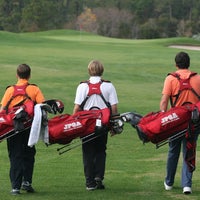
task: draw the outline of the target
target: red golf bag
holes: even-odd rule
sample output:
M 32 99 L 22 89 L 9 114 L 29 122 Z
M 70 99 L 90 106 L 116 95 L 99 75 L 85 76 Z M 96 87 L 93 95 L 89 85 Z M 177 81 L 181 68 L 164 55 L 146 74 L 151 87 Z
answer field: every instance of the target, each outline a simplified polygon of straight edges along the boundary
M 192 111 L 193 111 L 195 106 L 191 104 L 190 104 L 186 106 L 175 107 L 166 112 L 152 112 L 142 117 L 138 124 L 137 123 L 136 129 L 138 133 L 140 139 L 144 142 L 148 142 L 150 141 L 155 144 L 159 144 L 158 143 L 166 140 L 172 136 L 176 133 L 183 132 L 181 131 L 187 130 L 190 119 L 191 121 Z
M 7 110 L 2 110 L 0 113 L 0 141 L 4 139 L 6 139 L 16 134 L 17 134 L 26 129 L 31 128 L 34 115 L 34 107 L 35 105 L 33 101 L 28 101 L 20 105 Z M 62 113 L 64 109 L 64 105 L 61 101 L 56 99 L 51 99 L 53 100 L 48 100 L 44 102 L 43 110 L 44 108 L 45 112 L 47 112 L 55 114 L 58 112 L 58 113 Z
M 20 106 L 14 107 L 13 108 L 8 110 L 9 111 L 3 110 L 0 113 L 0 141 L 7 138 L 12 136 L 27 128 L 30 128 L 31 126 L 32 116 L 33 118 L 34 103 L 31 101 L 27 101 L 27 102 Z
M 49 143 L 52 144 L 57 143 L 62 144 L 66 144 L 70 143 L 73 139 L 80 137 L 84 137 L 93 133 L 99 134 L 98 133 L 98 129 L 108 129 L 109 127 L 110 111 L 109 107 L 104 109 L 92 110 L 84 111 L 80 111 L 76 113 L 73 115 L 65 114 L 53 117 L 54 118 L 49 119 L 48 123 L 49 135 Z
M 169 111 L 165 112 L 150 113 L 140 119 L 139 123 L 135 127 L 137 131 L 139 137 L 143 142 L 147 142 L 151 141 L 153 143 L 158 147 L 162 146 L 168 142 L 172 141 L 181 137 L 185 137 L 187 142 L 186 146 L 187 150 L 185 160 L 188 166 L 190 171 L 194 171 L 195 169 L 196 148 L 196 144 L 194 132 L 195 129 L 200 127 L 199 113 L 200 111 L 200 102 L 196 104 L 188 104 L 183 106 L 171 108 Z

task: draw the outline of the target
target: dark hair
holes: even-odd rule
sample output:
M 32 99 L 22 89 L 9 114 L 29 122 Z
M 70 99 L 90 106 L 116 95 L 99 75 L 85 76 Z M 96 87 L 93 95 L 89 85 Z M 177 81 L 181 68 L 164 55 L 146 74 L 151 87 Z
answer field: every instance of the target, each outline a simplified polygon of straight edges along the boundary
M 183 69 L 188 69 L 190 65 L 190 58 L 188 54 L 184 52 L 180 52 L 176 55 L 175 60 L 176 66 L 178 66 L 178 68 Z
M 17 76 L 18 74 L 19 78 L 24 79 L 28 79 L 30 76 L 31 72 L 31 68 L 26 64 L 20 64 L 17 68 Z

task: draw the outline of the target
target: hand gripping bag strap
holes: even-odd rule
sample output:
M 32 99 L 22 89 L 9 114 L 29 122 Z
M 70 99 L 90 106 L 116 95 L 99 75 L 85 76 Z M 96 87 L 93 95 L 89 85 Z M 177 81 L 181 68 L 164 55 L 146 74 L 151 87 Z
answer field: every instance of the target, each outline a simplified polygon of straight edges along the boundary
M 172 107 L 174 107 L 175 106 L 180 95 L 183 90 L 191 90 L 194 94 L 194 95 L 198 97 L 199 101 L 200 99 L 200 95 L 194 90 L 190 84 L 190 78 L 196 75 L 198 73 L 192 72 L 191 73 L 187 79 L 181 79 L 179 74 L 175 72 L 174 73 L 170 73 L 167 75 L 171 75 L 177 78 L 179 82 L 180 86 L 178 93 L 176 95 L 170 96 L 170 102 Z M 175 99 L 173 102 L 172 97 L 175 97 Z
M 106 100 L 103 95 L 101 91 L 100 87 L 103 81 L 104 82 L 111 82 L 109 81 L 101 80 L 100 82 L 93 84 L 88 81 L 80 82 L 83 83 L 87 83 L 89 87 L 89 91 L 86 97 L 83 101 L 80 106 L 82 110 L 83 110 L 83 109 L 85 105 L 85 104 L 91 95 L 92 96 L 94 94 L 100 95 L 105 104 L 108 108 L 111 108 L 111 106 L 109 102 L 107 101 Z

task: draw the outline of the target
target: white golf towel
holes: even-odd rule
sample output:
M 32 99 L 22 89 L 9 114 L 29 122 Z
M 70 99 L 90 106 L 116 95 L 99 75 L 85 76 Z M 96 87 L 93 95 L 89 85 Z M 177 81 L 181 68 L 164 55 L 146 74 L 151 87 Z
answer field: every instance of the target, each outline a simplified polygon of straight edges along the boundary
M 36 104 L 34 108 L 34 116 L 31 128 L 30 133 L 28 144 L 28 146 L 32 147 L 33 146 L 38 143 L 39 139 L 41 139 L 44 143 L 49 144 L 49 140 L 48 125 L 46 126 L 45 127 L 42 123 L 42 115 L 41 106 L 44 104 Z

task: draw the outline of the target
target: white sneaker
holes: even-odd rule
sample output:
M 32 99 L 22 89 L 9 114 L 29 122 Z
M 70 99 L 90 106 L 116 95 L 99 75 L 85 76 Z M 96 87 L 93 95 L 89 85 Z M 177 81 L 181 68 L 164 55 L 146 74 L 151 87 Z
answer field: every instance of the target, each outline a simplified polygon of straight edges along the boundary
M 173 187 L 172 186 L 168 186 L 164 180 L 164 184 L 165 190 L 169 191 L 167 190 L 172 190 Z
M 184 187 L 183 189 L 183 193 L 186 194 L 191 194 L 192 192 L 192 191 L 191 187 Z

